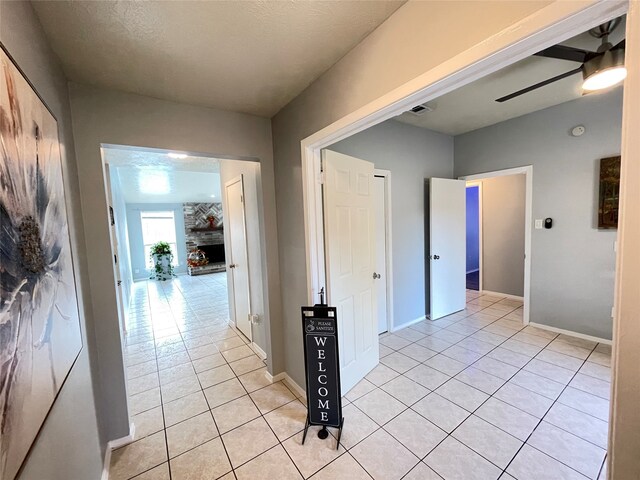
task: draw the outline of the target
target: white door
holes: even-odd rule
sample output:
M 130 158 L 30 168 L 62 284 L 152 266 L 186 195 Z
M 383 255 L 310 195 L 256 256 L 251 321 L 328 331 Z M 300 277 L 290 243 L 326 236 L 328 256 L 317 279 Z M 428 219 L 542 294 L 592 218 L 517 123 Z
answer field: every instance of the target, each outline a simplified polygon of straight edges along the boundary
M 465 309 L 466 295 L 465 288 L 466 280 L 466 182 L 462 180 L 432 178 L 429 182 L 429 244 L 430 256 L 429 260 L 430 282 L 430 319 L 434 320 L 461 310 Z
M 325 173 L 324 200 L 327 288 L 329 304 L 337 306 L 342 395 L 346 393 L 379 363 L 378 328 L 376 302 L 376 287 L 374 279 L 376 252 L 375 239 L 376 235 L 375 222 L 374 164 L 331 151 L 323 150 L 323 162 Z
M 376 264 L 375 271 L 380 277 L 376 279 L 377 314 L 378 316 L 378 333 L 381 334 L 388 331 L 388 321 L 387 310 L 388 306 L 387 295 L 387 261 L 386 250 L 387 246 L 386 237 L 387 209 L 386 211 L 386 179 L 381 176 L 374 176 L 375 203 L 376 253 Z
M 233 307 L 235 325 L 248 339 L 252 340 L 251 324 L 249 320 L 250 304 L 249 275 L 245 218 L 243 178 L 241 175 L 225 184 L 225 198 L 227 205 L 227 217 L 225 221 L 225 227 L 229 229 L 229 236 L 230 244 L 226 249 L 226 253 L 233 297 Z
M 123 289 L 122 285 L 123 281 L 119 261 L 119 248 L 118 237 L 116 229 L 115 214 L 113 207 L 115 200 L 113 196 L 111 184 L 111 172 L 109 163 L 105 163 L 105 177 L 107 193 L 109 214 L 108 218 L 114 265 L 114 275 L 116 284 L 115 287 L 118 312 L 121 334 L 121 341 L 124 346 L 127 330 L 126 320 L 127 318 L 127 313 L 125 309 Z

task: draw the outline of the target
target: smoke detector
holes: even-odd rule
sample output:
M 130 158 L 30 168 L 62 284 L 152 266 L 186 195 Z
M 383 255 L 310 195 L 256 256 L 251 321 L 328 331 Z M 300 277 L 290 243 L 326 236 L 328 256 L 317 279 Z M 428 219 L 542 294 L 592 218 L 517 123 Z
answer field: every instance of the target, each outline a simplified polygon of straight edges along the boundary
M 417 116 L 420 116 L 435 109 L 434 107 L 427 104 L 421 104 L 416 106 L 409 110 L 409 112 Z

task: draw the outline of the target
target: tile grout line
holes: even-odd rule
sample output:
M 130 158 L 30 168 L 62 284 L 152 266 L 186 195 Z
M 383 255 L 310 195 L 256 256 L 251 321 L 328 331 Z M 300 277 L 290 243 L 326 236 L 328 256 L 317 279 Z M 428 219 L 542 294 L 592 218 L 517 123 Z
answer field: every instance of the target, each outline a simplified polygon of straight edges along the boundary
M 518 372 L 517 370 L 508 380 L 503 381 L 502 385 L 498 389 L 505 385 L 507 383 L 516 375 L 521 371 L 534 359 L 536 359 L 537 355 L 544 350 L 549 345 L 555 340 L 559 337 L 559 335 L 555 335 L 552 339 L 546 339 L 549 340 L 545 346 L 538 351 L 538 353 L 532 357 L 521 367 L 516 367 L 512 365 L 514 368 L 518 368 Z M 461 443 L 466 447 L 473 451 L 480 456 L 501 470 L 502 470 L 501 475 L 505 473 L 506 473 L 506 469 L 511 463 L 517 454 L 522 448 L 526 443 L 526 439 L 521 446 L 504 469 L 501 468 L 478 452 L 477 452 L 467 445 L 453 437 L 455 440 Z M 515 331 L 510 337 L 506 337 L 504 341 L 498 345 L 497 345 L 477 360 L 472 363 L 473 364 L 466 365 L 464 370 L 465 370 L 479 361 L 483 358 L 485 357 L 491 352 L 502 345 L 502 344 L 511 339 L 518 333 L 520 333 L 525 327 L 524 327 L 519 330 Z M 469 334 L 466 337 L 451 345 L 453 346 L 472 336 L 479 331 L 483 330 L 485 327 L 490 325 L 506 317 L 506 315 L 512 312 L 507 312 L 501 317 L 497 317 L 494 321 L 482 328 L 477 330 L 474 334 Z M 439 445 L 450 436 L 453 436 L 453 434 L 457 429 L 464 421 L 449 433 L 445 432 L 448 435 L 440 442 L 423 457 L 420 461 L 423 462 L 426 457 L 434 450 L 436 449 L 438 445 Z M 427 397 L 425 396 L 431 395 L 429 394 L 434 393 L 437 395 L 441 396 L 434 390 L 436 390 L 442 386 L 447 383 L 457 375 L 451 376 L 445 373 L 446 372 L 441 372 L 439 373 L 444 373 L 450 377 L 447 381 L 444 382 L 435 389 L 430 391 L 430 393 L 421 398 L 423 399 Z M 486 403 L 489 399 L 494 398 L 495 391 L 494 393 L 489 395 L 487 399 L 485 399 L 472 413 L 471 411 L 470 415 L 466 417 L 468 418 L 472 415 L 485 403 Z M 538 423 L 534 429 L 531 433 L 533 433 L 537 427 L 542 421 L 552 406 L 556 403 L 557 399 L 558 398 L 555 399 L 543 417 L 541 418 L 540 419 Z M 497 426 L 492 424 L 491 422 L 486 422 L 497 428 L 503 432 L 515 438 L 519 441 L 522 441 L 516 437 L 514 437 L 511 433 L 507 432 L 504 431 L 504 430 Z M 398 416 L 405 412 L 408 409 L 404 409 L 404 410 L 384 424 L 383 426 L 378 427 L 380 428 L 384 428 L 384 425 L 387 425 L 389 423 Z M 394 379 L 392 379 L 379 385 L 375 385 L 377 389 L 382 389 L 381 387 L 394 380 L 399 377 L 394 377 Z M 408 449 L 412 454 L 413 452 L 404 445 L 401 441 L 396 438 L 390 433 L 385 430 L 388 433 L 397 441 L 404 447 Z M 400 375 L 397 376 L 404 376 L 404 374 L 399 372 L 391 367 L 387 365 L 384 365 Z M 487 394 L 488 393 L 482 391 L 471 385 L 469 385 L 464 382 L 461 382 L 470 387 L 478 390 L 483 393 Z M 534 375 L 539 376 L 544 379 L 554 381 L 554 380 L 543 377 L 532 372 L 528 372 Z M 373 432 L 358 442 L 358 444 L 365 440 L 375 432 Z M 415 344 L 421 340 L 417 340 L 401 348 L 405 348 L 412 344 Z M 508 405 L 521 411 L 528 414 L 528 412 L 525 412 L 517 407 L 514 406 L 507 403 L 507 405 Z M 426 363 L 422 362 L 417 365 L 413 367 L 409 370 L 406 371 L 409 371 L 413 369 L 413 368 L 417 368 L 420 364 L 424 365 Z M 490 308 L 490 306 L 487 306 L 480 310 L 471 314 L 470 316 L 483 310 L 486 308 Z M 391 349 L 395 351 L 393 352 L 400 353 L 400 349 L 396 350 L 391 347 L 386 347 Z M 393 398 L 399 401 L 404 404 L 405 403 L 401 401 L 388 392 L 385 392 L 389 394 L 393 397 Z M 364 412 L 362 412 L 354 403 L 354 407 L 358 408 L 359 412 L 360 411 L 368 417 L 368 415 Z M 361 398 L 367 395 L 372 392 L 367 392 L 367 394 L 365 394 L 357 398 Z M 587 359 L 583 360 L 583 362 L 581 366 L 585 364 L 589 356 L 587 356 Z M 574 373 L 573 377 L 574 376 L 577 375 L 581 367 Z M 593 352 L 597 346 L 597 345 L 592 348 L 591 353 L 593 353 Z M 568 387 L 568 383 L 564 386 L 563 391 Z M 420 414 L 414 410 L 410 407 L 407 407 L 416 413 Z M 465 317 L 457 321 L 460 321 L 461 321 L 469 317 Z M 420 401 L 420 400 L 416 401 L 411 405 L 414 405 Z M 433 424 L 430 420 L 425 418 L 420 415 L 423 418 Z M 374 421 L 376 420 L 371 419 L 374 423 L 378 423 Z M 435 425 L 436 427 L 441 429 L 442 430 L 438 425 Z M 408 377 L 404 377 L 408 379 L 414 381 Z M 490 375 L 492 375 L 487 372 L 483 372 Z M 441 352 L 437 352 L 442 355 L 442 350 Z M 358 399 L 355 399 L 352 403 L 353 403 Z M 578 437 L 585 441 L 587 440 L 580 438 L 582 437 Z M 355 447 L 357 444 L 351 447 L 351 448 Z M 465 410 L 467 410 L 463 407 L 460 407 Z M 487 421 L 480 417 L 478 418 L 480 418 L 485 421 Z M 449 327 L 444 327 L 444 329 L 448 328 Z M 517 308 L 513 310 L 511 311 L 517 310 Z M 520 388 L 525 388 L 526 390 L 525 386 Z M 566 432 L 570 434 L 572 433 L 570 432 Z M 532 435 L 530 434 L 528 438 L 527 439 Z M 574 434 L 573 434 L 571 435 L 578 436 Z M 500 401 L 502 400 L 498 399 L 496 399 Z M 456 322 L 453 324 L 457 323 L 459 322 Z M 430 336 L 432 335 L 428 335 L 426 336 Z M 451 347 L 447 347 L 447 349 L 449 348 Z M 502 379 L 500 378 L 500 380 L 504 380 Z M 559 383 L 561 382 L 557 382 L 555 383 Z M 445 400 L 449 400 L 447 399 L 445 398 Z M 404 338 L 407 340 L 409 339 Z M 419 382 L 416 382 L 417 383 L 419 384 Z M 455 405 L 455 402 L 451 402 L 454 403 Z M 496 303 L 498 302 L 493 302 Z M 412 327 L 407 327 L 410 328 Z M 400 337 L 403 338 L 405 337 Z M 544 337 L 539 337 L 542 338 Z M 480 352 L 475 352 L 478 353 Z M 513 352 L 516 353 L 518 352 Z M 451 357 L 446 357 L 449 358 Z M 493 357 L 488 357 L 491 358 Z M 455 360 L 457 359 L 452 359 Z M 506 362 L 501 362 L 504 363 Z M 429 367 L 432 368 L 434 367 Z M 498 378 L 500 377 L 495 377 Z M 462 380 L 457 380 L 460 381 Z M 560 427 L 555 427 L 558 428 Z M 553 459 L 556 460 L 558 459 Z M 564 462 L 559 462 L 562 463 Z
M 491 325 L 500 320 L 505 319 L 511 313 L 518 309 L 520 307 L 517 307 L 509 311 L 505 311 L 504 315 L 500 317 L 495 317 L 495 320 L 489 323 L 478 329 L 475 329 L 476 326 L 470 326 L 470 328 L 474 328 L 474 332 L 469 334 L 470 333 L 460 334 L 464 337 L 453 343 L 447 347 L 439 351 L 430 350 L 435 352 L 434 355 L 425 360 L 421 362 L 420 361 L 415 365 L 402 373 L 392 367 L 385 365 L 386 368 L 388 368 L 397 374 L 393 379 L 384 382 L 379 385 L 373 384 L 375 388 L 371 391 L 378 389 L 385 393 L 389 395 L 397 401 L 404 407 L 400 413 L 394 416 L 390 419 L 383 425 L 377 427 L 373 432 L 362 439 L 356 444 L 352 446 L 348 449 L 345 449 L 344 453 L 329 462 L 322 467 L 319 471 L 327 467 L 327 466 L 343 456 L 345 453 L 349 453 L 350 457 L 352 458 L 362 467 L 359 461 L 348 452 L 352 449 L 357 445 L 376 432 L 381 429 L 385 431 L 389 435 L 397 441 L 401 445 L 409 451 L 416 458 L 418 458 L 418 463 L 421 463 L 428 454 L 434 450 L 432 449 L 422 459 L 414 454 L 411 449 L 405 446 L 401 441 L 397 439 L 389 432 L 383 427 L 388 424 L 392 421 L 398 416 L 410 409 L 416 413 L 412 408 L 414 405 L 432 393 L 436 393 L 437 395 L 441 395 L 435 391 L 450 381 L 451 379 L 456 377 L 460 373 L 468 368 L 473 366 L 482 359 L 486 357 L 490 353 L 496 349 L 500 347 L 506 342 L 516 335 L 524 330 L 525 327 L 521 327 L 519 330 L 515 330 L 511 336 L 505 338 L 500 344 L 496 345 L 492 344 L 493 343 L 483 342 L 485 341 L 477 338 L 474 340 L 481 342 L 488 343 L 489 345 L 493 345 L 493 348 L 485 353 L 475 351 L 466 347 L 458 346 L 476 354 L 481 354 L 481 356 L 468 365 L 465 360 L 465 362 L 461 362 L 464 364 L 464 369 L 454 375 L 449 375 L 448 373 L 439 371 L 436 367 L 435 370 L 449 377 L 446 381 L 439 385 L 433 390 L 425 387 L 421 384 L 410 378 L 405 376 L 405 372 L 406 373 L 421 365 L 429 366 L 427 367 L 431 368 L 435 368 L 425 364 L 425 362 L 434 357 L 438 355 L 442 355 L 449 359 L 460 362 L 456 359 L 451 357 L 450 357 L 443 352 L 463 341 L 468 339 L 477 333 L 483 330 L 490 325 Z M 387 392 L 381 387 L 400 377 L 404 377 L 410 381 L 422 386 L 429 392 L 424 396 L 414 402 L 410 405 L 405 404 L 404 402 L 393 395 L 393 393 Z M 416 361 L 416 359 L 400 351 L 405 348 L 411 345 L 416 344 L 424 348 L 426 347 L 416 343 L 425 338 L 433 336 L 433 334 L 446 329 L 478 313 L 487 308 L 489 308 L 496 303 L 498 303 L 500 300 L 492 303 L 488 305 L 483 307 L 480 305 L 482 308 L 466 316 L 467 317 L 458 318 L 455 322 L 451 323 L 444 327 L 436 327 L 439 329 L 434 332 L 425 335 L 422 331 L 414 329 L 417 332 L 423 337 L 420 340 L 410 341 L 409 344 L 404 346 L 397 349 L 391 347 L 385 346 L 387 348 L 392 351 L 389 355 L 392 353 L 399 353 L 404 356 L 411 359 L 412 361 Z M 237 466 L 240 467 L 249 462 L 268 451 L 274 448 L 279 445 L 281 445 L 297 470 L 301 473 L 293 460 L 290 456 L 289 453 L 283 445 L 284 441 L 288 440 L 292 437 L 300 433 L 300 431 L 293 434 L 282 441 L 280 440 L 271 426 L 268 421 L 266 421 L 265 415 L 283 406 L 293 402 L 299 400 L 294 392 L 291 392 L 290 388 L 283 382 L 277 382 L 283 384 L 288 391 L 294 396 L 294 400 L 292 400 L 271 410 L 268 412 L 262 413 L 259 408 L 257 409 L 259 413 L 261 418 L 263 418 L 274 435 L 277 441 L 277 443 L 268 449 L 254 457 L 248 460 L 241 465 Z M 495 377 L 502 381 L 501 385 L 498 389 L 488 396 L 488 398 L 484 401 L 472 412 L 467 417 L 467 418 L 475 413 L 485 402 L 489 400 L 489 398 L 494 398 L 493 396 L 496 392 L 498 390 L 512 379 L 516 375 L 521 371 L 534 359 L 548 363 L 541 360 L 537 359 L 537 356 L 544 350 L 545 350 L 548 345 L 558 338 L 558 334 L 552 338 L 539 337 L 549 341 L 545 345 L 542 349 L 539 345 L 531 344 L 536 347 L 540 348 L 536 354 L 532 357 L 521 367 L 517 367 L 501 361 L 502 360 L 493 359 L 496 361 L 509 365 L 514 368 L 519 368 L 510 378 L 506 380 L 500 377 Z M 240 376 L 234 371 L 236 370 L 231 369 L 234 375 L 233 379 L 237 380 L 241 385 L 246 394 L 251 400 L 255 407 L 257 408 L 257 405 L 254 400 L 251 394 L 264 388 L 268 388 L 270 386 L 261 387 L 249 393 L 245 386 L 240 379 Z M 192 363 L 198 359 L 192 360 L 189 352 L 189 348 L 185 348 L 186 352 L 190 359 L 190 363 L 192 368 L 198 380 L 200 387 L 200 391 L 204 392 L 205 389 L 203 388 L 199 377 L 199 373 L 203 373 L 212 369 L 203 370 L 202 372 L 196 373 Z M 359 411 L 369 418 L 371 418 L 356 405 L 355 404 L 356 401 L 372 392 L 367 392 L 367 394 L 361 396 L 356 398 L 352 401 L 346 400 L 350 403 L 354 403 L 354 407 Z M 580 372 L 580 368 L 588 361 L 589 356 L 584 360 L 578 370 L 573 373 L 572 379 Z M 478 390 L 486 395 L 486 392 L 478 389 L 474 386 L 468 384 L 461 380 L 456 378 L 459 381 L 471 388 Z M 550 381 L 556 381 L 546 377 L 541 376 L 536 373 L 532 372 L 527 372 L 536 376 L 540 376 L 542 379 Z M 156 366 L 158 370 L 155 372 L 159 377 L 160 368 L 158 362 L 158 358 L 156 353 Z M 219 382 L 206 388 L 211 388 L 215 386 L 230 380 L 232 378 Z M 183 338 L 184 331 L 178 329 L 183 342 L 186 347 L 184 336 Z M 223 354 L 222 357 L 225 361 L 225 365 L 230 368 L 230 364 L 226 357 Z M 446 434 L 445 439 L 450 436 L 453 436 L 454 431 L 459 427 L 456 427 L 451 433 L 443 432 Z M 243 375 L 256 371 L 264 367 L 260 367 L 257 369 L 251 370 L 247 372 L 243 372 L 242 376 Z M 209 408 L 209 412 L 212 413 L 212 409 L 210 404 L 209 404 L 208 400 L 205 395 L 205 399 Z M 557 402 L 557 397 L 553 401 L 551 405 L 545 414 L 546 415 L 551 407 Z M 256 418 L 236 427 L 230 431 L 240 427 L 258 418 L 257 416 Z M 525 441 L 518 451 L 513 457 L 509 464 L 511 463 L 526 441 Z M 485 375 L 495 376 L 488 372 L 481 370 Z M 536 426 L 540 424 L 544 418 L 544 414 L 543 416 L 538 422 Z M 568 387 L 568 383 L 566 383 L 563 388 L 562 392 Z M 459 334 L 461 333 L 454 330 L 447 330 L 455 333 Z M 412 469 L 405 475 L 408 475 L 415 467 L 417 464 L 412 467 Z M 407 338 L 397 335 L 399 337 L 405 340 L 409 340 Z M 231 402 L 234 400 L 230 400 L 230 401 L 217 406 L 220 406 Z M 594 352 L 596 347 L 593 347 L 590 354 Z M 512 407 L 517 409 L 521 411 L 519 408 L 509 404 Z M 434 423 L 428 419 L 424 419 L 432 424 Z M 496 335 L 503 336 L 492 332 L 487 332 Z M 586 375 L 591 378 L 595 378 L 599 380 L 597 377 L 591 377 L 590 375 Z M 162 389 L 162 387 L 159 381 L 159 388 Z M 371 419 L 376 426 L 377 422 Z M 232 471 L 235 471 L 231 462 Z M 437 428 L 441 430 L 439 426 L 433 425 Z M 371 475 L 366 471 L 363 466 L 364 471 L 369 475 Z M 498 427 L 494 426 L 502 431 L 505 431 Z M 560 366 L 553 364 L 549 364 L 558 367 Z M 222 439 L 222 434 L 219 434 L 220 438 Z M 506 467 L 502 472 L 504 473 L 506 471 Z M 234 360 L 235 361 L 241 360 L 242 358 Z M 486 458 L 482 456 L 482 455 L 478 453 L 482 458 Z M 155 338 L 155 329 L 154 331 L 154 340 Z M 156 348 L 154 344 L 154 353 Z M 243 348 L 241 346 L 234 348 Z M 493 462 L 490 462 L 487 458 L 486 460 L 493 464 Z M 243 358 L 247 358 L 251 356 L 251 355 L 248 356 Z M 439 339 L 439 337 L 435 337 L 433 338 Z M 445 343 L 449 343 L 448 341 L 444 341 Z M 165 404 L 162 404 L 163 409 Z M 219 351 L 220 354 L 224 353 Z M 511 318 L 506 320 L 512 320 Z M 172 366 L 167 368 L 173 368 Z M 217 366 L 212 368 L 218 368 Z M 165 436 L 166 434 L 166 428 L 165 430 Z M 437 448 L 437 444 L 434 448 Z M 226 445 L 225 447 L 225 453 L 226 451 Z M 467 448 L 471 448 L 468 445 Z M 318 472 L 314 472 L 315 475 Z M 198 337 L 192 337 L 195 338 L 200 338 Z M 140 363 L 145 363 L 144 361 Z M 133 378 L 138 378 L 137 376 Z M 558 383 L 563 383 L 562 381 Z M 181 396 L 177 398 L 182 398 Z M 193 418 L 192 416 L 188 418 Z M 182 421 L 189 420 L 186 419 Z M 490 424 L 492 422 L 487 422 Z M 507 434 L 512 435 L 507 432 Z M 584 438 L 583 440 L 587 441 Z M 464 443 L 462 444 L 467 446 Z M 528 342 L 524 342 L 528 344 Z M 197 445 L 199 446 L 203 444 Z M 527 387 L 520 387 L 523 388 Z M 463 406 L 464 411 L 465 410 Z M 481 297 L 476 297 L 479 298 Z M 207 327 L 202 327 L 205 328 Z M 199 347 L 194 347 L 197 348 Z M 518 352 L 513 352 L 516 353 Z M 562 352 L 557 352 L 560 353 Z M 493 357 L 488 357 L 491 358 Z M 476 368 L 478 367 L 473 367 Z M 569 382 L 570 383 L 571 379 Z M 172 382 L 167 382 L 170 383 Z M 527 413 L 529 412 L 524 412 Z M 215 423 L 215 418 L 214 421 Z M 216 427 L 217 429 L 217 424 Z M 559 428 L 561 427 L 556 427 Z M 224 432 L 227 433 L 229 432 Z M 567 432 L 570 433 L 572 432 Z M 577 437 L 580 438 L 582 437 Z M 187 452 L 182 452 L 185 453 Z M 230 457 L 229 460 L 230 462 Z M 224 442 L 223 443 L 224 446 Z
M 562 394 L 569 386 L 569 384 L 578 373 L 579 368 L 574 374 L 569 382 L 564 386 L 562 390 L 545 413 L 545 415 L 540 419 L 523 444 L 518 450 L 509 463 L 505 469 L 505 473 L 519 452 L 521 451 L 525 444 L 541 453 L 550 457 L 574 471 L 588 478 L 587 476 L 570 466 L 566 464 L 562 461 L 540 450 L 533 445 L 529 444 L 528 442 L 531 437 L 536 430 L 544 420 L 545 417 L 553 407 Z M 570 432 L 566 432 L 577 437 L 586 442 L 586 440 Z M 598 343 L 591 349 L 591 353 L 596 350 Z M 588 357 L 584 360 L 580 368 L 586 363 Z M 606 449 L 605 451 L 605 458 L 606 456 Z M 564 429 L 561 430 L 565 431 Z

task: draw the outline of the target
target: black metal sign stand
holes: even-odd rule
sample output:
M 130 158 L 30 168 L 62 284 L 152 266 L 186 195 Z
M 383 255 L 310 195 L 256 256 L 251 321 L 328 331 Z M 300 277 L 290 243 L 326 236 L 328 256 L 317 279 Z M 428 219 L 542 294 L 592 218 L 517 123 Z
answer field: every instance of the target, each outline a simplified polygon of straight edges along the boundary
M 302 444 L 304 444 L 310 426 L 323 426 L 317 435 L 321 439 L 326 439 L 329 435 L 327 427 L 339 428 L 336 449 L 339 449 L 344 419 L 342 415 L 337 320 L 336 308 L 327 306 L 324 302 L 324 293 L 322 290 L 320 303 L 310 307 L 302 307 L 302 313 L 307 399 L 307 416 L 303 435 Z

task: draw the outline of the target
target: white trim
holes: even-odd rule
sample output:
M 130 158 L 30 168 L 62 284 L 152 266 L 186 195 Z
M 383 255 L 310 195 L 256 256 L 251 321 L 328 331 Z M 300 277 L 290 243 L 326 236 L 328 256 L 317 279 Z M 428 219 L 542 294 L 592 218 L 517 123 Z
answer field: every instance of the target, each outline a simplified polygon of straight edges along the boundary
M 525 174 L 525 248 L 524 271 L 524 299 L 523 324 L 528 325 L 530 321 L 530 300 L 531 278 L 531 264 L 532 210 L 532 183 L 533 167 L 530 165 L 519 167 L 511 168 L 495 171 L 459 177 L 460 179 L 469 180 L 480 180 L 490 178 L 521 174 Z
M 109 474 L 111 455 L 111 450 L 108 445 L 107 445 L 104 457 L 103 469 L 102 471 L 101 480 L 108 480 L 109 478 Z
M 529 326 L 532 326 L 544 330 L 573 337 L 604 344 L 612 345 L 612 340 L 605 339 L 576 332 L 559 328 L 546 325 L 534 322 L 530 322 Z
M 607 20 L 620 16 L 626 12 L 629 3 L 624 0 L 595 0 L 590 3 L 566 2 L 555 2 L 490 37 L 342 118 L 301 141 L 301 151 L 304 212 L 308 302 L 314 303 L 315 295 L 325 284 L 325 277 L 320 150 L 336 142 L 400 114 L 416 105 L 436 98 L 525 58 L 543 49 L 572 37 Z
M 479 292 L 481 297 L 483 295 L 499 296 L 504 297 L 508 299 L 519 300 L 524 302 L 524 297 L 522 296 L 513 295 L 500 292 L 491 291 L 487 290 L 484 290 Z
M 394 327 L 393 290 L 393 272 L 392 249 L 392 214 L 391 181 L 391 171 L 382 169 L 374 169 L 374 176 L 383 177 L 384 181 L 385 207 L 385 264 L 386 268 L 384 274 L 386 275 L 387 305 L 387 331 L 391 331 Z
M 271 373 L 267 371 L 265 371 L 265 376 L 269 382 L 274 383 L 276 382 L 284 379 L 285 373 L 283 372 L 280 373 L 275 375 L 276 376 L 271 375 Z
M 295 393 L 306 401 L 306 390 L 299 385 L 286 373 L 285 372 L 283 380 L 290 388 L 294 390 L 294 394 Z
M 474 186 L 478 186 L 478 220 L 479 224 L 478 229 L 478 243 L 479 267 L 477 271 L 479 271 L 478 280 L 478 291 L 482 293 L 483 287 L 483 217 L 483 186 L 481 181 L 468 181 L 466 185 L 467 187 Z
M 265 351 L 258 345 L 254 342 L 251 342 L 251 347 L 258 356 L 265 360 L 267 359 L 267 355 Z
M 106 449 L 104 457 L 103 469 L 102 471 L 101 480 L 108 480 L 109 476 L 110 463 L 112 451 L 116 449 L 129 444 L 135 441 L 135 424 L 131 422 L 130 427 L 130 431 L 128 435 L 124 437 L 118 439 L 112 440 L 107 443 Z
M 279 381 L 284 381 L 287 385 L 293 389 L 298 396 L 304 398 L 306 401 L 306 390 L 297 384 L 286 372 L 282 372 L 273 376 L 266 370 L 265 376 L 270 383 L 275 383 Z
M 425 320 L 427 319 L 425 315 L 422 316 L 417 318 L 410 321 L 397 326 L 394 325 L 390 333 L 394 333 L 415 324 Z

